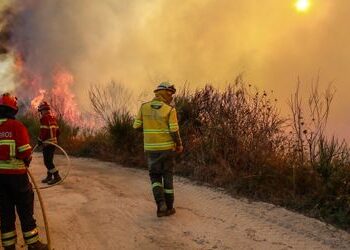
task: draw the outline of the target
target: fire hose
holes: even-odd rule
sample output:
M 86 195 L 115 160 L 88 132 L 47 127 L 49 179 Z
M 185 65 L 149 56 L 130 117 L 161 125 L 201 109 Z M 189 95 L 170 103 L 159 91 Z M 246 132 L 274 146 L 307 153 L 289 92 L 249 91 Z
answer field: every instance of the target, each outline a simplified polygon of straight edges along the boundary
M 45 228 L 47 241 L 48 249 L 51 250 L 52 250 L 51 245 L 51 240 L 50 236 L 48 223 L 45 209 L 44 204 L 42 199 L 41 194 L 37 185 L 34 179 L 34 178 L 28 168 L 27 171 L 33 184 L 35 189 L 38 196 L 39 201 L 42 212 Z
M 38 196 L 39 201 L 43 217 L 45 228 L 46 235 L 48 248 L 49 250 L 53 250 L 53 248 L 51 248 L 51 239 L 50 235 L 48 222 L 46 214 L 46 212 L 42 197 L 41 196 L 40 189 L 43 189 L 51 187 L 57 185 L 61 183 L 65 180 L 69 173 L 71 167 L 71 163 L 70 159 L 68 155 L 63 148 L 58 145 L 54 143 L 48 142 L 44 142 L 44 144 L 50 144 L 60 149 L 65 155 L 67 159 L 68 163 L 68 169 L 65 175 L 63 176 L 61 181 L 54 184 L 50 186 L 44 187 L 38 187 L 35 180 L 33 176 L 28 168 L 27 169 L 28 174 L 33 184 L 35 189 Z M 39 146 L 37 145 L 33 148 L 32 153 Z

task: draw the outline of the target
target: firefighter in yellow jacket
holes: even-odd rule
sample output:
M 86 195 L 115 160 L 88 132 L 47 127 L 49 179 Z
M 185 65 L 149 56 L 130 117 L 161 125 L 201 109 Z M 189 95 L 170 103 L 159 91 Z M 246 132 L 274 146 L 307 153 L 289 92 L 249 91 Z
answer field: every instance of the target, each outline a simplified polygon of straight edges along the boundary
M 144 139 L 144 147 L 148 160 L 149 173 L 152 185 L 152 190 L 157 206 L 157 217 L 172 215 L 176 212 L 173 205 L 174 201 L 173 175 L 174 167 L 173 152 L 181 153 L 183 150 L 182 142 L 180 136 L 176 108 L 170 105 L 176 90 L 174 86 L 166 82 L 161 82 L 154 91 L 155 97 L 149 102 L 143 103 L 132 126 L 136 129 L 143 129 Z

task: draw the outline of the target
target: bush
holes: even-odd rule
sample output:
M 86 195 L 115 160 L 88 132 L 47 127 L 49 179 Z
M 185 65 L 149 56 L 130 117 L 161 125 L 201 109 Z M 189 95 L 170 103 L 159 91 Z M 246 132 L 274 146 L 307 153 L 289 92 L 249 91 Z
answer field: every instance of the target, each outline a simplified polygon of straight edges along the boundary
M 109 133 L 110 133 L 113 144 L 117 150 L 118 149 L 130 153 L 130 154 L 139 153 L 141 148 L 139 145 L 143 146 L 142 142 L 141 133 L 133 129 L 133 122 L 134 118 L 130 115 L 129 111 L 124 113 L 114 113 L 113 119 L 107 124 Z
M 31 145 L 36 145 L 38 140 L 37 139 L 39 135 L 40 127 L 40 123 L 38 115 L 32 110 L 29 110 L 25 112 L 27 113 L 21 113 L 17 115 L 17 119 L 21 121 L 26 127 L 28 130 L 29 135 L 30 137 L 30 141 Z
M 134 130 L 132 126 L 134 120 L 130 112 L 130 108 L 134 105 L 130 104 L 132 100 L 130 91 L 122 85 L 112 81 L 104 87 L 96 85 L 91 86 L 89 93 L 91 103 L 96 115 L 102 119 L 105 123 L 105 127 L 110 137 L 112 150 L 117 153 L 119 161 L 124 163 L 136 162 L 141 165 L 140 163 L 142 160 L 140 155 L 143 150 L 142 135 L 140 132 Z
M 241 78 L 237 78 L 235 84 L 229 86 L 221 92 L 209 85 L 202 89 L 195 91 L 191 96 L 185 91 L 176 98 L 176 105 L 180 119 L 180 126 L 185 148 L 187 153 L 184 157 L 187 163 L 194 167 L 193 174 L 201 179 L 220 185 L 232 185 L 233 180 L 240 178 L 259 181 L 268 173 L 272 174 L 272 168 L 283 160 L 283 153 L 281 147 L 286 139 L 282 129 L 285 120 L 279 118 L 274 99 L 270 100 L 265 92 L 252 91 L 250 86 L 246 86 Z

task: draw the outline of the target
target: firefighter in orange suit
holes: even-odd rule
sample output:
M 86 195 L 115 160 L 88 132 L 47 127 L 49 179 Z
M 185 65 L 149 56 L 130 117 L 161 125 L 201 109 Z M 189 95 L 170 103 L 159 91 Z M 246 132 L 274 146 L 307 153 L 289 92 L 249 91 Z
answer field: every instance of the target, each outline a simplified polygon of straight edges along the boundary
M 152 185 L 152 190 L 157 206 L 157 216 L 160 217 L 175 214 L 174 201 L 173 175 L 174 169 L 174 152 L 182 153 L 183 148 L 179 132 L 176 109 L 170 104 L 176 91 L 174 86 L 167 82 L 163 82 L 154 90 L 155 96 L 152 101 L 143 103 L 134 122 L 133 127 L 136 129 L 142 129 L 144 137 L 144 147 L 148 160 L 149 173 Z
M 31 147 L 29 144 L 29 138 L 27 130 L 23 124 L 14 118 L 18 110 L 17 99 L 9 94 L 6 93 L 0 96 L 0 209 L 1 231 L 1 242 L 5 250 L 12 250 L 16 249 L 15 245 L 17 241 L 17 236 L 15 226 L 15 218 L 16 220 L 15 208 L 19 217 L 24 239 L 29 249 L 34 249 L 41 250 L 48 249 L 47 245 L 40 242 L 36 222 L 33 216 L 34 202 L 34 193 L 31 184 L 28 179 L 27 170 L 31 161 Z
M 40 131 L 38 139 L 38 144 L 43 146 L 43 153 L 44 163 L 47 169 L 47 176 L 42 181 L 42 183 L 46 183 L 50 185 L 54 184 L 62 180 L 61 179 L 58 169 L 55 166 L 53 162 L 54 155 L 56 147 L 50 143 L 57 144 L 57 139 L 59 135 L 59 128 L 55 116 L 51 113 L 51 109 L 49 104 L 45 101 L 42 101 L 38 107 L 38 111 L 39 111 L 41 115 L 40 124 Z

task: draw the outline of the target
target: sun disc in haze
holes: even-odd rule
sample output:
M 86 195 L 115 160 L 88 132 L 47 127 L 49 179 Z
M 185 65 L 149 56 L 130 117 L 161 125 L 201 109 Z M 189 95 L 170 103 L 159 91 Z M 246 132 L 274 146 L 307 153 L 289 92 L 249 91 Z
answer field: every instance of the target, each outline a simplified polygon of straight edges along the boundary
M 303 12 L 307 11 L 310 7 L 310 1 L 308 0 L 297 0 L 295 4 L 295 6 L 297 10 L 297 11 L 302 12 Z

